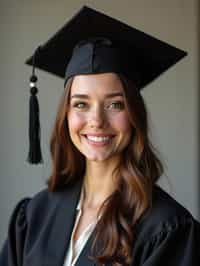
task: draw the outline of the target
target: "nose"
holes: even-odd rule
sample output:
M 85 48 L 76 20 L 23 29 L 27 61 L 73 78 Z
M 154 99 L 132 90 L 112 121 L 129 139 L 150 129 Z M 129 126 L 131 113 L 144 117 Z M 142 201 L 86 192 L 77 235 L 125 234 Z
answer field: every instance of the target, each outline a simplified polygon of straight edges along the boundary
M 106 123 L 107 123 L 106 118 L 105 111 L 104 113 L 104 108 L 102 108 L 99 106 L 96 107 L 91 110 L 88 122 L 90 127 L 93 128 L 101 128 L 105 127 Z

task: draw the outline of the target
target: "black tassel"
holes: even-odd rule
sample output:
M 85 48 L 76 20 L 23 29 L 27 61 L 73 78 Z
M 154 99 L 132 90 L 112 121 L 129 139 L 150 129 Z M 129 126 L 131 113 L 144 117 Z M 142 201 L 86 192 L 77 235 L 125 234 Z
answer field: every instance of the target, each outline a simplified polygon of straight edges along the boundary
M 37 78 L 35 74 L 35 58 L 38 51 L 38 49 L 37 49 L 34 55 L 33 60 L 33 68 L 32 75 L 30 78 L 30 91 L 29 112 L 29 151 L 27 161 L 32 164 L 38 164 L 43 162 L 42 157 L 40 141 L 40 131 L 39 110 L 39 105 L 37 97 L 38 90 L 36 86 Z

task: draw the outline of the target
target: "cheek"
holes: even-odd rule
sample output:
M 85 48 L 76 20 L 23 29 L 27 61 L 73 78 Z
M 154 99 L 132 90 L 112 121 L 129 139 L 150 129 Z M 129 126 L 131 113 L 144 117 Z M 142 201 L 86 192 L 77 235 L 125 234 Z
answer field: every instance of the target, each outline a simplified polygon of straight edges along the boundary
M 70 134 L 74 132 L 74 133 L 78 131 L 83 127 L 85 123 L 85 119 L 84 119 L 83 115 L 75 113 L 69 113 L 67 118 L 68 122 L 68 125 Z
M 122 113 L 118 114 L 113 120 L 112 118 L 112 123 L 114 127 L 118 130 L 122 132 L 126 132 L 129 133 L 126 131 L 131 131 L 131 125 L 127 116 L 125 113 Z

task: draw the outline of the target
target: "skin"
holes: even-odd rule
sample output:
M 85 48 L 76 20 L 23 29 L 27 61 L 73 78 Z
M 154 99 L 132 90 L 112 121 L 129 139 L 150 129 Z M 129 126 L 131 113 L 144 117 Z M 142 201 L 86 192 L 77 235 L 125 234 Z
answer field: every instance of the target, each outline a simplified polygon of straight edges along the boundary
M 112 172 L 120 159 L 122 150 L 129 144 L 131 135 L 131 126 L 128 117 L 123 94 L 123 86 L 118 76 L 113 73 L 105 73 L 101 74 L 79 75 L 75 77 L 71 88 L 69 110 L 67 116 L 70 137 L 73 143 L 76 147 L 86 158 L 86 172 L 84 178 L 84 192 L 85 190 L 84 207 L 92 210 L 95 209 L 112 193 L 115 188 L 115 181 L 112 176 Z M 98 135 L 109 136 L 109 139 L 102 143 L 103 142 L 98 143 L 88 140 L 88 135 Z

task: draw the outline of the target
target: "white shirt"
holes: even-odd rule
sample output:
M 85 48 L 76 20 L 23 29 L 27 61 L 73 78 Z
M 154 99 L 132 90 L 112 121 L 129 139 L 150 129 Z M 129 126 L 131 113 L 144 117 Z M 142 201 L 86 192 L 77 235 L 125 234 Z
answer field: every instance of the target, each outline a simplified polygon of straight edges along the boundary
M 78 204 L 76 208 L 77 212 L 77 216 L 76 219 L 72 233 L 68 250 L 64 261 L 64 265 L 62 266 L 74 266 L 81 252 L 87 241 L 94 229 L 96 225 L 96 224 L 100 217 L 96 219 L 86 227 L 77 240 L 73 246 L 73 239 L 75 231 L 81 215 L 82 211 L 83 195 L 83 190 L 82 188 L 80 198 Z M 74 249 L 73 251 L 73 247 L 74 245 Z

